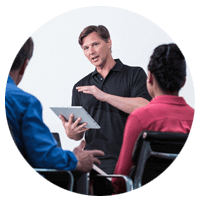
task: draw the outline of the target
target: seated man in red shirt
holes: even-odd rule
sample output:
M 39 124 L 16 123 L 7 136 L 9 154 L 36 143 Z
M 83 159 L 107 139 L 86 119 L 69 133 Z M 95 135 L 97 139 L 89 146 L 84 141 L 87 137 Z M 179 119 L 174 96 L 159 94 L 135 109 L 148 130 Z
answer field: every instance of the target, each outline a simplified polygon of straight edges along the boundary
M 137 109 L 130 114 L 127 120 L 126 125 L 124 131 L 123 142 L 119 158 L 114 173 L 117 174 L 129 175 L 130 170 L 133 165 L 131 158 L 132 153 L 136 140 L 140 133 L 144 130 L 149 130 L 165 132 L 178 132 L 188 134 L 190 131 L 193 120 L 194 113 L 194 109 L 189 106 L 182 97 L 178 97 L 179 90 L 184 86 L 186 79 L 186 63 L 183 55 L 176 44 L 169 44 L 165 45 L 161 45 L 155 48 L 150 60 L 148 67 L 147 87 L 148 91 L 152 98 L 151 102 L 145 106 Z M 113 177 L 112 182 L 115 189 L 115 193 L 120 193 L 125 192 L 125 186 L 123 180 L 114 178 Z

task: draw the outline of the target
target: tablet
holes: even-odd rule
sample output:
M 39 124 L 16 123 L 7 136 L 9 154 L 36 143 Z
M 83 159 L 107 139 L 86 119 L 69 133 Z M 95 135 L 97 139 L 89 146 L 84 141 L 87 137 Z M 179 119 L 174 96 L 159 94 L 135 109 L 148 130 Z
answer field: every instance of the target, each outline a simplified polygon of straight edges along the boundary
M 97 123 L 88 113 L 82 106 L 73 106 L 69 107 L 50 107 L 50 108 L 59 118 L 59 115 L 63 115 L 66 119 L 67 120 L 69 120 L 70 113 L 74 115 L 74 121 L 80 117 L 81 117 L 80 125 L 81 124 L 86 122 L 88 124 L 84 127 L 86 128 L 95 129 L 100 129 L 100 127 Z

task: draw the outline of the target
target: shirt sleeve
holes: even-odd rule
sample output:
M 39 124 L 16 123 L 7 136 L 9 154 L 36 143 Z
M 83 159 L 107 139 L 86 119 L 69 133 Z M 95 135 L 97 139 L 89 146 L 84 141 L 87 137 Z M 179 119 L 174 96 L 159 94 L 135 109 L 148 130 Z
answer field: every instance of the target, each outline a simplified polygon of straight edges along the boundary
M 76 88 L 76 85 L 74 85 L 72 92 L 72 101 L 71 105 L 74 106 L 80 106 L 79 95 L 79 94 Z
M 33 96 L 30 101 L 26 111 L 23 117 L 22 122 L 21 128 L 22 138 L 23 139 L 27 158 L 27 160 L 33 167 L 40 168 L 48 168 L 68 170 L 72 170 L 76 168 L 77 163 L 77 159 L 73 152 L 65 151 L 59 147 L 57 147 L 57 144 L 50 131 L 43 121 L 42 116 L 42 107 L 39 101 Z
M 132 160 L 131 158 L 134 146 L 138 136 L 142 132 L 143 128 L 136 116 L 135 114 L 131 114 L 128 118 L 125 127 L 123 139 L 123 142 L 119 157 L 117 164 L 115 168 L 114 174 L 129 175 L 131 168 L 133 165 Z M 125 184 L 123 179 L 119 178 L 113 178 L 112 181 L 113 186 L 115 190 L 115 193 L 118 194 L 124 192 L 125 192 Z
M 132 87 L 131 96 L 134 97 L 142 97 L 150 101 L 152 99 L 148 92 L 146 84 L 147 78 L 147 76 L 144 70 L 140 67 L 138 67 L 138 70 L 135 74 L 134 72 L 134 77 L 133 79 L 134 83 L 133 83 L 134 87 Z

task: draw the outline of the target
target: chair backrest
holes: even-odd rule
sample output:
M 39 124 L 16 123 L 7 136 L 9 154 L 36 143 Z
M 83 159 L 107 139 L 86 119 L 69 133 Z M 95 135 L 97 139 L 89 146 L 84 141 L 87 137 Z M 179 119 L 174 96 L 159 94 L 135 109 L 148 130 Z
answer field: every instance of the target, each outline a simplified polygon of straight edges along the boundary
M 132 156 L 132 160 L 135 167 L 133 169 L 130 174 L 133 181 L 134 189 L 140 187 L 145 184 L 149 182 L 155 178 L 163 172 L 174 160 L 178 155 L 187 140 L 188 134 L 178 133 L 166 132 L 144 131 L 140 133 L 135 145 Z
M 52 132 L 52 134 L 54 138 L 57 142 L 57 146 L 60 147 L 61 147 L 61 142 L 59 134 L 56 132 Z

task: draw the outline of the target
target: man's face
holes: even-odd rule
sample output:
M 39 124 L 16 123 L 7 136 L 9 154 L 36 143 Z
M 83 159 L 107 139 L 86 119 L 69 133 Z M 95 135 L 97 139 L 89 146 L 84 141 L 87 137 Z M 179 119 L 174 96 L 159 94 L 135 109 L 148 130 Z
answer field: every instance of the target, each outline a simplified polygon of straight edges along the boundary
M 106 42 L 99 37 L 98 33 L 94 32 L 91 33 L 83 39 L 82 49 L 83 49 L 85 55 L 92 64 L 97 67 L 101 67 L 102 68 L 105 64 L 109 55 L 111 55 L 111 41 L 109 38 L 107 42 Z

